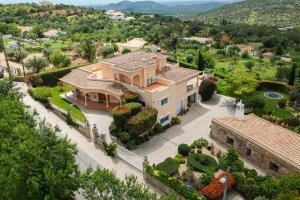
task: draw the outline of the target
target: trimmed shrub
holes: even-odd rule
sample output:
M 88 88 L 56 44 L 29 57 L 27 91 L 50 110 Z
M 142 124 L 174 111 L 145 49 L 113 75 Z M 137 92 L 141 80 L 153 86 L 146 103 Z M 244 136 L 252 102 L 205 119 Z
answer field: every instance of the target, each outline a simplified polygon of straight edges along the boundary
M 118 136 L 118 137 L 121 141 L 123 143 L 127 143 L 130 139 L 130 137 L 128 133 L 126 132 L 121 132 Z
M 196 153 L 192 153 L 187 159 L 187 161 L 188 165 L 192 167 L 194 169 L 201 172 L 207 172 L 205 173 L 212 172 L 213 172 L 217 170 L 218 169 L 218 165 L 216 160 L 213 158 L 207 155 L 203 154 Z
M 118 132 L 119 132 L 118 128 L 115 123 L 116 122 L 112 122 L 109 127 L 109 132 L 112 134 L 110 135 L 117 136 Z
M 169 157 L 170 158 L 166 158 L 163 162 L 159 163 L 156 167 L 157 169 L 164 172 L 170 176 L 172 176 L 176 174 L 178 170 L 179 165 L 178 162 L 177 162 L 173 159 Z
M 224 190 L 225 185 L 220 182 L 220 180 L 226 176 L 227 178 L 227 189 L 230 190 L 233 186 L 235 184 L 235 180 L 233 176 L 231 174 L 227 173 L 222 173 L 222 174 L 217 177 L 218 178 L 213 179 L 211 183 L 202 189 L 202 194 L 210 200 L 218 200 L 222 197 Z
M 108 156 L 115 157 L 117 146 L 115 143 L 112 143 L 108 144 L 104 143 L 105 150 Z
M 197 148 L 207 147 L 209 143 L 208 142 L 206 139 L 202 138 L 195 140 L 191 146 L 192 148 L 196 147 Z
M 131 115 L 131 111 L 128 106 L 124 105 L 120 105 L 122 106 L 116 106 L 112 111 L 113 118 L 116 126 L 119 128 L 123 129 L 125 126 L 126 122 L 130 119 Z
M 190 152 L 191 149 L 189 145 L 185 144 L 180 144 L 178 147 L 178 153 L 184 156 L 188 156 Z
M 163 132 L 164 130 L 163 126 L 159 123 L 156 123 L 152 131 L 154 136 L 155 135 L 156 135 Z
M 202 101 L 208 101 L 213 95 L 216 89 L 216 85 L 215 82 L 214 82 L 206 79 L 202 81 L 200 86 L 199 89 L 199 94 L 201 95 Z
M 125 96 L 123 97 L 125 102 L 128 103 L 133 102 L 137 102 L 139 97 L 140 96 L 136 93 L 131 92 L 127 92 L 123 95 Z
M 29 89 L 29 94 L 36 100 L 44 104 L 48 105 L 49 103 L 49 98 L 52 96 L 50 88 L 46 87 L 36 87 L 38 88 Z
M 181 123 L 181 119 L 178 117 L 174 117 L 171 119 L 171 123 L 172 127 L 174 125 L 179 125 Z
M 157 120 L 157 116 L 158 112 L 155 108 L 146 108 L 134 116 L 130 118 L 127 124 L 126 129 L 130 134 L 132 136 L 137 136 L 148 131 L 152 130 Z
M 291 91 L 292 87 L 287 84 L 282 82 L 272 81 L 262 80 L 264 81 L 260 81 L 259 85 L 258 90 L 270 90 L 275 91 L 273 90 L 280 92 L 289 93 Z
M 129 106 L 127 107 L 131 110 L 131 114 L 133 115 L 136 115 L 138 113 L 142 110 L 142 104 L 141 104 L 137 102 L 132 102 L 125 104 L 127 106 Z
M 209 171 L 201 175 L 201 177 L 199 179 L 199 183 L 203 186 L 205 186 L 209 184 L 214 178 L 214 174 L 213 172 L 209 172 Z
M 175 154 L 177 155 L 173 158 L 178 164 L 184 164 L 185 162 L 185 157 L 184 159 L 183 155 L 179 154 Z

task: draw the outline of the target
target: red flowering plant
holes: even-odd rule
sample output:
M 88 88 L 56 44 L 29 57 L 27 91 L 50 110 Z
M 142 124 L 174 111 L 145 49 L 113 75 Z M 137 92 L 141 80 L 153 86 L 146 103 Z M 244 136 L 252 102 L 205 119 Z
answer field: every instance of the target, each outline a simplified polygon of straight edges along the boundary
M 224 185 L 220 180 L 226 176 L 227 180 L 227 189 L 230 190 L 233 186 L 235 182 L 235 180 L 233 176 L 230 174 L 225 172 L 221 174 L 216 178 L 211 181 L 211 183 L 202 189 L 202 194 L 207 198 L 210 200 L 218 200 L 222 197 L 224 190 Z

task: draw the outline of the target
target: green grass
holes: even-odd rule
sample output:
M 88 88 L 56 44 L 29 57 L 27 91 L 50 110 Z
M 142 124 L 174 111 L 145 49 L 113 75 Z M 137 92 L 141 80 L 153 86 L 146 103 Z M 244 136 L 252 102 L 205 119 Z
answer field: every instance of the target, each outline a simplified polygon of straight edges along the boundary
M 73 105 L 68 101 L 60 96 L 62 94 L 66 92 L 68 92 L 72 90 L 72 87 L 68 85 L 65 87 L 65 91 L 61 91 L 61 87 L 60 86 L 52 87 L 51 90 L 52 96 L 50 99 L 51 103 L 52 103 L 65 110 L 70 110 L 70 115 L 82 122 L 86 122 L 86 118 L 79 108 L 77 106 Z
M 278 104 L 279 100 L 275 99 L 271 99 L 267 97 L 264 96 L 265 91 L 257 91 L 250 97 L 249 98 L 257 97 L 262 98 L 265 102 L 265 107 L 262 109 L 256 109 L 254 112 L 259 115 L 261 115 L 265 113 L 272 112 L 272 115 L 282 118 L 287 118 L 292 116 L 293 108 L 287 107 L 284 109 L 280 109 L 278 106 Z M 282 94 L 284 99 L 288 100 L 288 95 L 283 93 L 279 93 Z

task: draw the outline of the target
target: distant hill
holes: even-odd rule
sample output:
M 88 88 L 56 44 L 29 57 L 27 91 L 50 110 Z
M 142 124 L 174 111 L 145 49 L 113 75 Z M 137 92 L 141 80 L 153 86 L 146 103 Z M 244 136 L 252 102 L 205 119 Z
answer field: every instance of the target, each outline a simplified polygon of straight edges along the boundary
M 199 14 L 196 18 L 202 21 L 214 23 L 218 22 L 223 19 L 238 23 L 259 24 L 263 24 L 283 26 L 300 25 L 300 0 L 245 0 L 245 1 L 229 4 L 213 10 L 203 13 Z
M 226 4 L 231 0 L 226 1 L 216 0 L 211 2 L 207 1 L 202 1 L 204 2 L 198 1 L 180 2 L 169 2 L 159 3 L 152 1 L 140 1 L 132 2 L 125 0 L 127 1 L 122 1 L 118 3 L 114 3 L 103 6 L 99 6 L 96 8 L 105 9 L 113 9 L 120 10 L 124 12 L 132 12 L 150 14 L 172 15 L 175 16 L 189 16 L 196 15 L 200 13 L 220 7 Z

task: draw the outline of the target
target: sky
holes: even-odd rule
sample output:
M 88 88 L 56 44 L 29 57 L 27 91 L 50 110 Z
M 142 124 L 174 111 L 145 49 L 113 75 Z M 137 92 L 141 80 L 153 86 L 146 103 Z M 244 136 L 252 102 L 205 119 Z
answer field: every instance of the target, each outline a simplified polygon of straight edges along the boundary
M 51 2 L 55 3 L 59 3 L 77 5 L 90 5 L 88 4 L 95 5 L 102 5 L 111 3 L 115 3 L 120 1 L 122 0 L 51 0 Z M 29 1 L 29 3 L 33 2 L 37 3 L 41 0 L 0 0 L 0 3 L 26 3 L 24 2 L 28 3 Z M 191 0 L 153 0 L 158 2 L 173 1 L 193 1 Z M 200 1 L 210 1 L 208 0 L 197 0 Z M 229 1 L 227 0 L 216 0 L 219 1 Z M 139 1 L 137 0 L 130 0 L 133 1 Z M 217 1 L 215 0 L 210 0 L 213 1 Z

